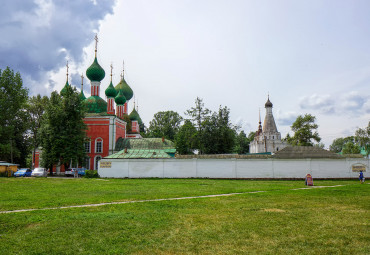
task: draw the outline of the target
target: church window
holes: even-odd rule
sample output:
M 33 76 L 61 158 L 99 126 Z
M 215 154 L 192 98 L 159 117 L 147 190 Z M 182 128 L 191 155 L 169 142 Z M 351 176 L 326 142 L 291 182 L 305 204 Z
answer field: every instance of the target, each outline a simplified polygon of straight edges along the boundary
M 274 140 L 274 135 L 273 138 Z
M 95 152 L 98 153 L 102 153 L 103 151 L 103 140 L 101 138 L 97 138 L 96 140 L 95 147 Z
M 86 153 L 90 153 L 90 146 L 91 142 L 89 140 L 87 143 L 86 141 L 84 145 L 85 147 L 85 151 Z

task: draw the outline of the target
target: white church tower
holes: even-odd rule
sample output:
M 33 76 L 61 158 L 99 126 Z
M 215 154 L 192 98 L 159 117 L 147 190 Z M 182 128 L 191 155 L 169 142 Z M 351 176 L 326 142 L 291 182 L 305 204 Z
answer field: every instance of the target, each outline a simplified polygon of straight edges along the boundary
M 281 136 L 280 132 L 278 132 L 273 115 L 272 110 L 273 105 L 270 101 L 268 96 L 267 102 L 265 103 L 266 113 L 262 129 L 261 122 L 261 117 L 259 117 L 259 127 L 254 139 L 250 144 L 250 153 L 262 153 L 269 152 L 274 153 L 286 147 L 288 145 L 281 140 Z

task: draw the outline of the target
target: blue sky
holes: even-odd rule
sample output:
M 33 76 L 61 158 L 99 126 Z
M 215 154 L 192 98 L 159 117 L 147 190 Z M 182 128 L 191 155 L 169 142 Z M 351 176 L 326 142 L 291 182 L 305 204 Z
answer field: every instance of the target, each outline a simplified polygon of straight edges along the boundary
M 353 135 L 357 127 L 365 127 L 370 119 L 370 32 L 370 1 L 316 1 L 301 1 L 196 0 L 50 1 L 46 0 L 28 1 L 16 1 L 6 0 L 0 11 L 0 31 L 3 36 L 0 40 L 0 68 L 7 66 L 20 71 L 32 94 L 48 94 L 53 90 L 60 90 L 65 84 L 65 62 L 69 59 L 72 84 L 80 88 L 80 76 L 93 61 L 94 33 L 99 34 L 98 59 L 107 74 L 101 85 L 102 92 L 109 84 L 109 64 L 113 64 L 113 83 L 118 84 L 123 60 L 125 61 L 125 77 L 134 92 L 139 105 L 139 113 L 147 125 L 157 111 L 174 110 L 184 116 L 185 110 L 193 106 L 196 97 L 202 97 L 207 108 L 216 111 L 220 105 L 230 107 L 232 122 L 241 124 L 246 133 L 257 130 L 259 107 L 264 118 L 264 106 L 268 93 L 274 106 L 273 110 L 278 129 L 284 137 L 290 130 L 290 126 L 299 114 L 309 113 L 316 116 L 320 134 L 327 148 L 334 138 Z M 85 94 L 89 94 L 89 82 L 85 79 Z M 130 102 L 130 110 L 134 102 Z

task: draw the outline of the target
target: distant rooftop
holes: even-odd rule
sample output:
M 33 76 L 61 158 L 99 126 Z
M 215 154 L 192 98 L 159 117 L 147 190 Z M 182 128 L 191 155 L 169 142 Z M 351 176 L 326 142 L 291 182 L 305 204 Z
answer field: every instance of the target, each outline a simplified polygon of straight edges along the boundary
M 339 159 L 343 159 L 344 157 L 335 153 L 318 147 L 310 146 L 288 146 L 290 147 L 286 147 L 279 151 L 275 153 L 274 158 L 283 159 L 292 159 L 311 158 L 326 158 Z
M 124 148 L 131 149 L 142 149 L 157 150 L 174 149 L 175 147 L 174 143 L 172 141 L 165 139 L 162 142 L 162 138 L 150 138 L 132 139 L 128 138 L 124 139 L 123 138 L 119 138 L 116 143 L 115 151 L 120 151 L 126 149 Z
M 126 153 L 125 150 L 122 150 L 109 156 L 105 157 L 105 159 L 155 159 L 159 159 L 172 158 L 174 157 L 170 155 L 174 155 L 176 150 L 174 149 L 128 149 Z

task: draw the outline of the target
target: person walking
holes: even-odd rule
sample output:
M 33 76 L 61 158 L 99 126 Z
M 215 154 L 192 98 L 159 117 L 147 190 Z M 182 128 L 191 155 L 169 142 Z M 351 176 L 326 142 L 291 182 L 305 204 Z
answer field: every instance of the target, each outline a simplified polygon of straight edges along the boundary
M 360 171 L 359 176 L 360 183 L 363 184 L 365 180 L 364 176 L 362 171 Z

